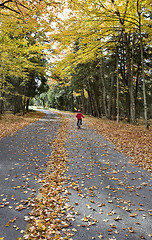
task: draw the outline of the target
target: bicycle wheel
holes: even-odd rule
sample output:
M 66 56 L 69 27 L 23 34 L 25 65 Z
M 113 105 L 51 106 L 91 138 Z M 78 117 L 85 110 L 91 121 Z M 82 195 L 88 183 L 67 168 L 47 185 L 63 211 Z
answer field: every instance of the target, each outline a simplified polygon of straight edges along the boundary
M 80 128 L 80 126 L 81 124 L 79 119 L 77 125 L 79 130 Z

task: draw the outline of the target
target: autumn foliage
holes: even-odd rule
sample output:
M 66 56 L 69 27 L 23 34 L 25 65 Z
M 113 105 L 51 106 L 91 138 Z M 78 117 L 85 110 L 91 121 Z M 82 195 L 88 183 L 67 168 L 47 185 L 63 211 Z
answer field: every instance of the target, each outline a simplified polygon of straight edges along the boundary
M 29 216 L 25 217 L 25 220 L 29 222 L 30 224 L 25 234 L 23 239 L 39 239 L 39 237 L 50 240 L 55 239 L 68 239 L 72 234 L 66 228 L 70 226 L 70 222 L 73 217 L 70 213 L 73 209 L 69 204 L 68 195 L 69 193 L 66 187 L 62 186 L 66 182 L 66 178 L 64 174 L 66 170 L 66 164 L 68 160 L 66 151 L 64 147 L 64 143 L 66 139 L 66 120 L 62 117 L 62 123 L 58 132 L 57 138 L 51 144 L 53 149 L 52 154 L 44 177 L 41 183 L 41 188 L 39 189 L 39 193 L 37 197 L 31 201 L 31 205 L 33 209 Z M 64 231 L 66 237 L 62 237 Z M 62 194 L 64 191 L 64 195 Z M 69 212 L 69 214 L 66 213 Z
M 75 209 L 80 203 L 75 201 L 75 208 L 69 200 L 69 195 L 71 195 L 70 189 L 76 191 L 81 200 L 86 197 L 83 195 L 78 182 L 73 180 L 72 175 L 68 174 L 69 164 L 76 168 L 77 163 L 80 169 L 89 171 L 87 181 L 94 175 L 88 166 L 93 163 L 86 159 L 85 167 L 79 166 L 78 162 L 69 161 L 68 156 L 69 153 L 65 146 L 65 142 L 69 139 L 67 133 L 67 126 L 70 126 L 69 120 L 61 115 L 61 123 L 56 137 L 53 142 L 49 142 L 52 152 L 48 162 L 47 167 L 42 179 L 39 180 L 40 186 L 39 191 L 36 197 L 26 200 L 22 200 L 20 205 L 16 206 L 15 210 L 22 211 L 27 203 L 32 209 L 28 216 L 24 216 L 24 220 L 29 223 L 23 239 L 27 240 L 38 239 L 46 239 L 50 240 L 57 239 L 72 239 L 72 237 L 78 230 L 73 227 L 72 223 L 75 219 L 75 215 L 79 215 Z M 131 157 L 132 161 L 141 167 L 146 169 L 151 172 L 151 159 L 152 154 L 151 149 L 151 129 L 145 130 L 143 126 L 135 126 L 125 123 L 116 124 L 116 122 L 105 119 L 100 119 L 93 117 L 85 116 L 85 121 L 87 124 L 86 131 L 89 127 L 94 129 L 110 142 L 113 142 L 119 152 L 122 152 Z M 21 128 L 26 125 L 42 116 L 34 113 L 31 113 L 25 117 L 19 116 L 9 116 L 2 119 L 0 123 L 3 127 L 2 131 L 6 130 L 4 135 L 7 135 L 7 129 L 10 128 L 10 132 L 16 131 L 16 124 Z M 77 226 L 83 227 L 90 226 L 97 224 L 98 220 L 90 215 L 85 215 L 85 213 L 81 219 L 83 223 Z M 102 208 L 106 206 L 106 204 L 102 202 L 96 202 L 92 198 L 86 206 L 91 211 L 95 211 L 95 206 Z M 129 208 L 125 206 L 124 210 L 129 213 L 130 218 L 136 218 L 138 214 L 131 211 L 130 205 L 130 201 L 127 201 Z M 93 193 L 100 187 L 94 186 L 89 187 L 87 193 L 91 194 L 91 198 L 97 196 Z M 117 222 L 122 221 L 122 217 L 120 215 L 114 216 L 113 220 Z M 15 217 L 4 225 L 8 228 L 16 219 Z M 108 216 L 112 216 L 117 213 L 112 209 L 111 211 L 107 213 Z M 113 204 L 112 199 L 106 198 L 108 204 Z M 117 228 L 116 224 L 111 223 L 110 226 L 113 229 Z M 134 233 L 133 227 L 129 227 L 128 229 L 130 233 Z M 100 231 L 98 238 L 103 239 L 103 234 Z M 116 191 L 108 185 L 105 189 Z M 83 150 L 84 144 L 85 143 L 80 141 L 80 145 Z M 79 154 L 81 162 L 84 164 L 84 160 Z M 143 211 L 143 208 L 137 208 L 137 211 Z M 75 121 L 75 114 L 70 114 Z M 108 227 L 108 234 L 113 231 Z M 74 134 L 75 141 L 77 141 L 76 136 L 79 136 Z M 151 210 L 148 210 L 150 217 L 151 215 Z M 136 220 L 136 225 L 141 224 Z M 104 223 L 109 220 L 103 219 Z M 71 125 L 73 130 L 73 124 L 71 120 Z M 145 239 L 141 234 L 140 238 Z M 140 194 L 136 192 L 136 197 Z M 99 214 L 103 214 L 102 209 Z M 120 232 L 115 231 L 115 235 Z M 93 208 L 89 205 L 94 204 Z M 104 178 L 104 174 L 102 170 L 102 175 Z M 75 144 L 72 142 L 71 147 Z M 123 207 L 118 205 L 121 209 Z M 86 135 L 87 132 L 82 134 Z M 80 129 L 80 135 L 82 129 Z
M 109 141 L 115 144 L 117 150 L 124 153 L 128 156 L 131 157 L 132 161 L 137 164 L 141 167 L 148 170 L 150 172 L 152 172 L 152 140 L 151 142 L 152 134 L 152 129 L 146 130 L 145 129 L 143 125 L 136 125 L 136 126 L 122 122 L 118 124 L 116 124 L 116 122 L 105 119 L 99 119 L 92 117 L 87 117 L 86 119 L 88 124 L 93 128 L 102 135 Z
M 19 116 L 11 114 L 3 114 L 0 120 L 0 139 L 10 134 L 12 134 L 18 130 L 21 129 L 26 126 L 42 117 L 44 114 L 40 112 L 28 112 L 23 116 Z

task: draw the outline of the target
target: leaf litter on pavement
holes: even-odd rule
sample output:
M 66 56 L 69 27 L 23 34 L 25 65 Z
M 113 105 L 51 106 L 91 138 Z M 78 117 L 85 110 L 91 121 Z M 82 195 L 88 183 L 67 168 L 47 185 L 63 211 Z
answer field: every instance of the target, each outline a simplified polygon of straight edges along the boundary
M 146 226 L 149 226 L 151 219 L 151 207 L 150 202 L 147 206 L 148 200 L 152 201 L 150 197 L 144 196 L 145 190 L 151 194 L 151 181 L 150 174 L 147 182 L 144 182 L 146 177 L 146 172 L 143 172 L 131 163 L 127 164 L 126 159 L 121 153 L 118 155 L 114 149 L 112 152 L 105 140 L 98 139 L 97 134 L 90 129 L 84 127 L 79 131 L 75 128 L 73 130 L 74 122 L 73 120 L 69 134 L 69 139 L 67 147 L 67 150 L 69 154 L 68 171 L 67 175 L 69 176 L 69 191 L 72 193 L 69 196 L 70 202 L 75 207 L 76 219 L 74 225 L 77 230 L 76 235 L 73 239 L 81 239 L 83 235 L 86 239 L 96 239 L 101 238 L 105 239 L 149 239 L 152 235 L 152 229 L 146 230 Z M 142 233 L 141 229 L 144 225 L 145 229 Z M 109 234 L 111 237 L 107 238 Z
M 16 131 L 23 128 L 24 127 L 37 120 L 43 116 L 44 116 L 44 113 L 40 112 L 29 112 L 24 115 L 25 116 L 20 116 L 12 114 L 3 114 L 0 120 L 0 139 L 9 134 L 13 134 Z
M 62 124 L 58 132 L 57 138 L 53 141 L 52 145 L 53 151 L 52 149 L 52 154 L 49 161 L 49 166 L 43 179 L 41 183 L 41 188 L 39 189 L 39 193 L 37 198 L 35 198 L 31 201 L 32 211 L 29 215 L 25 217 L 25 220 L 29 222 L 28 227 L 23 239 L 64 239 L 70 239 L 73 234 L 68 228 L 73 220 L 74 219 L 73 214 L 74 212 L 73 207 L 70 206 L 68 198 L 68 194 L 70 194 L 67 189 L 63 185 L 67 180 L 64 174 L 66 170 L 66 164 L 68 160 L 65 148 L 64 149 L 64 144 L 66 137 L 65 133 L 66 129 L 66 121 L 62 117 Z
M 110 120 L 106 119 L 100 119 L 93 117 L 87 116 L 86 119 L 87 123 L 94 129 L 108 140 L 115 144 L 117 150 L 124 153 L 125 154 L 130 157 L 133 162 L 143 168 L 152 173 L 152 127 L 151 127 L 147 130 L 146 130 L 144 125 L 138 124 L 139 125 L 134 125 L 122 122 L 118 123 L 115 121 Z
M 119 225 L 123 220 L 123 215 L 121 215 L 119 209 L 124 211 L 131 220 L 132 225 L 121 225 L 121 231 L 125 233 L 123 235 L 127 238 L 129 234 L 137 234 L 134 226 L 136 225 L 140 227 L 147 218 L 152 215 L 152 210 L 150 209 L 146 210 L 144 201 L 147 196 L 143 196 L 143 202 L 138 202 L 138 207 L 135 208 L 135 199 L 141 196 L 140 191 L 145 187 L 149 187 L 151 186 L 149 182 L 142 182 L 143 177 L 142 173 L 138 179 L 141 182 L 138 186 L 134 183 L 137 179 L 134 175 L 137 171 L 128 171 L 127 169 L 123 175 L 123 180 L 119 175 L 119 171 L 117 167 L 118 163 L 114 165 L 105 157 L 109 154 L 106 148 L 106 144 L 100 144 L 95 141 L 95 145 L 99 145 L 104 149 L 103 154 L 104 159 L 102 166 L 94 157 L 96 153 L 93 148 L 89 158 L 84 153 L 80 154 L 80 148 L 86 152 L 89 147 L 85 148 L 85 141 L 83 137 L 84 134 L 76 136 L 77 140 L 70 143 L 74 150 L 78 145 L 77 154 L 77 160 L 74 160 L 75 154 L 73 150 L 73 159 L 69 161 L 67 152 L 64 145 L 67 138 L 67 118 L 62 117 L 62 124 L 58 132 L 57 138 L 50 144 L 53 150 L 50 159 L 49 166 L 43 179 L 38 181 L 41 185 L 38 196 L 32 199 L 18 203 L 16 210 L 21 211 L 23 210 L 26 204 L 32 206 L 32 210 L 27 217 L 25 215 L 25 221 L 29 222 L 28 228 L 23 238 L 28 240 L 37 239 L 75 239 L 73 234 L 77 234 L 82 229 L 89 232 L 93 226 L 101 225 L 101 221 L 106 224 L 107 239 L 119 239 L 120 229 Z M 97 234 L 96 236 L 90 235 L 90 239 L 104 239 L 105 229 L 105 225 L 103 225 L 104 227 L 101 226 L 96 228 Z M 104 179 L 107 174 L 110 174 L 109 181 L 114 181 L 118 183 L 118 188 L 109 183 L 105 186 L 103 185 Z M 124 194 L 127 189 L 130 194 L 135 194 L 133 199 L 132 197 L 130 201 Z M 147 237 L 142 234 L 138 236 L 138 239 L 147 239 L 148 237 L 152 237 L 152 233 L 150 233 Z M 133 185 L 127 185 L 126 180 L 132 176 Z M 6 226 L 8 227 L 17 220 L 15 218 L 9 220 Z M 94 172 L 94 167 L 99 168 L 98 177 Z M 101 196 L 101 190 L 107 191 L 107 196 Z M 75 225 L 75 218 L 79 217 L 79 224 Z M 7 199 L 3 199 L 4 206 L 8 205 Z M 83 204 L 83 212 L 81 207 L 83 200 L 85 200 L 85 207 Z M 73 194 L 75 198 L 73 202 L 70 199 Z M 121 195 L 117 196 L 116 195 L 114 195 L 121 191 Z M 20 189 L 21 186 L 16 186 L 16 189 Z M 27 176 L 23 176 L 26 180 L 28 182 Z M 100 220 L 99 215 L 103 217 Z M 125 169 L 124 165 L 121 169 Z M 91 214 L 87 214 L 89 210 Z M 70 174 L 67 173 L 70 169 Z M 95 125 L 97 128 L 97 123 Z M 17 231 L 17 226 L 15 226 Z

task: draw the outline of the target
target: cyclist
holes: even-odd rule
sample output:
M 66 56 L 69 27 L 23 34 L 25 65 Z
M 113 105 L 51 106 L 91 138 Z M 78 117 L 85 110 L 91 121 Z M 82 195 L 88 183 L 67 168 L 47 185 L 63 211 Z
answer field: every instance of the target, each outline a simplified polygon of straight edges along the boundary
M 79 120 L 80 121 L 80 125 L 82 125 L 82 118 L 84 118 L 84 116 L 82 114 L 80 109 L 79 108 L 77 115 L 76 113 L 77 123 L 77 127 L 78 125 Z

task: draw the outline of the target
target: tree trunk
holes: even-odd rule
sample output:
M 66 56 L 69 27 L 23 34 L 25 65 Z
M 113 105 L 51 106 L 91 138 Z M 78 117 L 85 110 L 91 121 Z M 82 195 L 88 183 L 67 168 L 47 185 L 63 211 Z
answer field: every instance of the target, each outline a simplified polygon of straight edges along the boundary
M 143 93 L 144 107 L 144 111 L 145 125 L 147 130 L 149 127 L 147 113 L 147 106 L 146 91 L 145 78 L 144 67 L 144 63 L 143 48 L 143 44 L 141 30 L 141 10 L 139 5 L 139 3 L 140 5 L 139 0 L 137 2 L 137 9 L 139 20 L 139 30 L 140 44 L 141 60 L 142 77 L 143 85 Z
M 131 122 L 130 115 L 131 117 L 130 110 L 130 97 L 128 91 L 126 94 L 126 111 L 129 124 Z
M 0 101 L 0 114 L 3 114 L 4 110 L 4 102 L 2 98 Z
M 81 92 L 82 105 L 83 111 L 84 113 L 86 110 L 85 101 L 84 90 L 84 88 Z
M 71 90 L 71 95 L 70 104 L 70 108 L 72 109 L 70 109 L 73 113 L 74 111 L 74 103 L 73 90 Z
M 120 119 L 120 115 L 119 102 L 119 78 L 118 65 L 118 53 L 116 59 L 117 57 L 116 61 L 117 73 L 117 96 L 116 101 L 117 115 L 117 123 L 118 123 Z
M 108 109 L 108 118 L 111 119 L 111 110 L 112 98 L 112 94 L 114 82 L 114 71 L 112 71 L 111 76 L 111 83 L 109 96 Z
M 98 106 L 97 97 L 98 97 L 96 92 L 95 91 L 93 84 L 92 85 L 92 90 L 94 102 L 95 107 L 96 111 L 97 117 L 100 117 L 100 114 Z
M 92 99 L 91 94 L 89 89 L 87 89 L 89 101 L 89 104 L 90 102 L 89 106 L 91 110 L 91 115 L 95 116 L 94 115 L 93 103 Z
M 23 115 L 25 115 L 25 108 L 26 102 L 26 98 L 23 94 L 22 101 L 22 107 Z
M 21 97 L 17 95 L 18 96 L 14 96 L 14 114 L 19 113 L 20 113 L 21 108 L 22 104 L 22 98 Z
M 101 56 L 100 61 L 100 74 L 102 86 L 103 98 L 103 106 L 106 118 L 107 117 L 108 117 L 107 107 L 106 94 L 106 89 L 104 76 L 103 63 L 103 59 Z
M 138 67 L 136 80 L 136 84 L 135 95 L 135 99 L 136 113 L 136 119 L 138 116 L 139 111 L 137 111 L 138 109 L 137 105 L 138 107 L 138 99 L 137 101 L 138 97 L 138 92 L 139 78 L 139 65 Z
M 88 79 L 88 84 L 90 95 L 91 102 L 92 104 L 93 116 L 97 116 L 100 117 L 100 115 L 98 109 L 97 103 L 95 95 L 94 89 L 91 83 L 90 79 Z
M 141 59 L 142 73 L 143 87 L 143 92 L 144 106 L 144 112 L 145 124 L 147 130 L 149 127 L 147 113 L 147 106 L 146 91 L 145 77 L 144 70 L 144 63 L 143 50 L 142 37 L 140 40 L 141 55 Z
M 150 106 L 150 118 L 152 118 L 152 103 Z
M 31 99 L 27 98 L 26 103 L 26 111 L 28 111 L 29 105 L 29 100 Z
M 134 124 L 136 123 L 135 112 L 135 101 L 134 96 L 133 81 L 133 77 L 131 71 L 131 62 L 130 45 L 130 34 L 129 36 L 126 32 L 125 36 L 125 40 L 124 43 L 125 41 L 126 52 L 126 56 L 127 72 L 127 76 L 129 92 L 130 100 L 130 121 L 133 125 Z
M 4 110 L 4 100 L 5 92 L 4 91 L 5 87 L 3 82 L 1 83 L 0 84 L 1 85 L 0 92 L 0 114 L 3 114 Z

